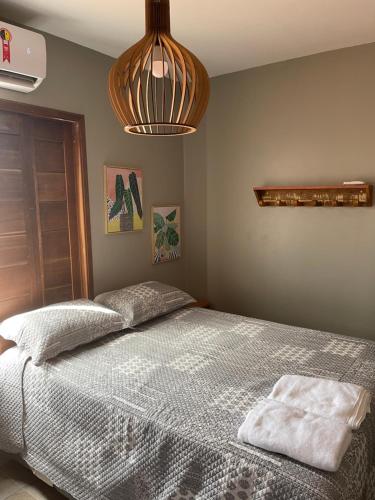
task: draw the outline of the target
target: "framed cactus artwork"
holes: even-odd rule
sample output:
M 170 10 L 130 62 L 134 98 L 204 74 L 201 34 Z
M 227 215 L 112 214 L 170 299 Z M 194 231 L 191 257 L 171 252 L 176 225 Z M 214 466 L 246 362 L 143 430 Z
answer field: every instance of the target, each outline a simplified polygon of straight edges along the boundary
M 144 226 L 143 201 L 143 177 L 141 169 L 135 169 L 123 167 L 111 166 L 104 166 L 104 173 L 105 203 L 105 226 L 107 234 L 116 234 L 142 230 Z
M 153 264 L 156 264 L 173 261 L 181 257 L 181 211 L 179 206 L 174 205 L 170 206 L 152 206 L 152 256 Z

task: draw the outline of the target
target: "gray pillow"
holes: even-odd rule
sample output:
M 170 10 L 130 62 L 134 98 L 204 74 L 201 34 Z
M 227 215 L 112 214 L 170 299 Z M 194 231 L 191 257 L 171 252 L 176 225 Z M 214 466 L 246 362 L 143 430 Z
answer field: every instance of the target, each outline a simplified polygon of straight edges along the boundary
M 196 301 L 190 295 L 174 287 L 154 281 L 150 281 L 144 283 L 101 294 L 95 298 L 95 302 L 102 304 L 111 309 L 121 314 L 127 327 L 132 327 L 149 320 L 183 307 Z
M 124 323 L 121 315 L 89 300 L 81 299 L 79 300 L 66 302 L 52 305 L 36 310 L 14 316 L 1 323 L 0 328 L 0 336 L 14 342 L 30 355 L 34 364 L 39 365 L 49 359 L 53 358 L 62 352 L 70 350 L 116 331 L 124 329 Z

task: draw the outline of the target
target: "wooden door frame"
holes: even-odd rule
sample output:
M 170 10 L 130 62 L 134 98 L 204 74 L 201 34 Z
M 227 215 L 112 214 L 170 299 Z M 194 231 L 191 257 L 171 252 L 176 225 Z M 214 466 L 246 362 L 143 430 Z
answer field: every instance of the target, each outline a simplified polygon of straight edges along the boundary
M 37 118 L 45 118 L 65 122 L 72 124 L 73 136 L 73 153 L 76 170 L 77 180 L 77 199 L 78 225 L 80 256 L 80 266 L 82 297 L 93 298 L 93 267 L 91 243 L 91 236 L 88 187 L 86 142 L 85 127 L 85 119 L 84 115 L 67 112 L 4 99 L 0 99 L 0 111 L 17 113 Z

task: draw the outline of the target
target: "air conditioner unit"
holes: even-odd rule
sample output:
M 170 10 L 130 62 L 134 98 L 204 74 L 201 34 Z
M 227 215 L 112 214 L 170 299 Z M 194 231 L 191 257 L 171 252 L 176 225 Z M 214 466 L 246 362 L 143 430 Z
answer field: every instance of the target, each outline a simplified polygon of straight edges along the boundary
M 36 89 L 46 77 L 46 47 L 45 38 L 40 34 L 0 21 L 0 88 L 23 92 L 30 92 Z

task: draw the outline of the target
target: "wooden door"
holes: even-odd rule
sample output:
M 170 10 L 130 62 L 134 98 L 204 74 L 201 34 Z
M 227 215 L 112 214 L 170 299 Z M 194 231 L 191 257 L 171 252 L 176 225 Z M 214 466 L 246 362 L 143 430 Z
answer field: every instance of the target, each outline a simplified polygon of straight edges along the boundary
M 77 155 L 77 131 L 73 122 L 0 110 L 0 319 L 44 305 L 87 296 L 90 292 L 91 272 L 89 249 L 89 224 L 87 214 L 87 197 L 84 171 Z
M 37 229 L 35 214 L 36 205 L 33 184 L 33 174 L 27 154 L 24 120 L 22 116 L 4 112 L 0 112 L 0 304 L 1 316 L 5 317 L 20 310 L 27 310 L 42 303 L 42 299 L 38 253 Z
M 35 179 L 35 186 L 40 248 L 39 252 L 42 284 L 43 304 L 48 304 L 80 297 L 82 296 L 79 272 L 79 252 L 77 234 L 76 180 L 73 157 L 73 140 L 72 125 L 68 123 L 46 119 L 27 119 L 28 135 L 31 139 L 31 155 Z

